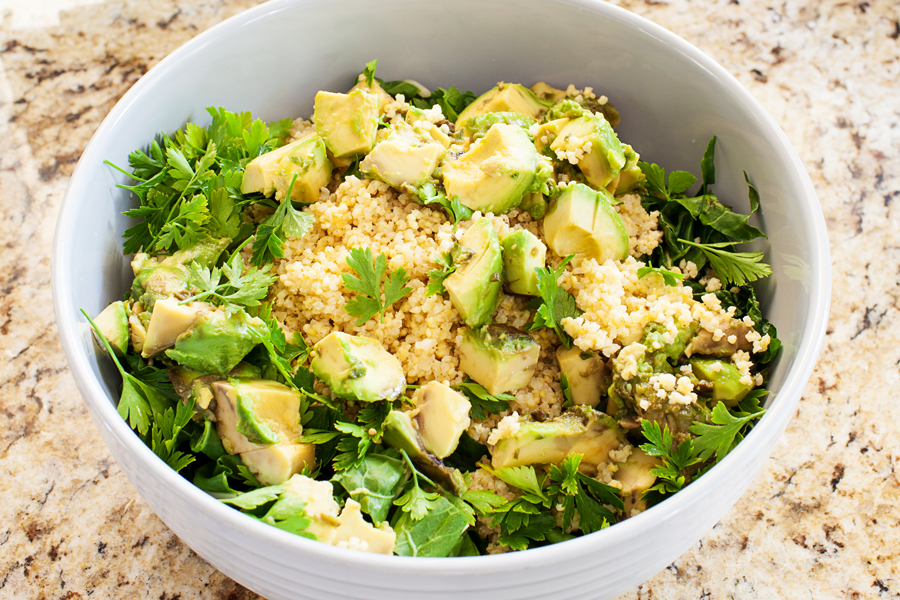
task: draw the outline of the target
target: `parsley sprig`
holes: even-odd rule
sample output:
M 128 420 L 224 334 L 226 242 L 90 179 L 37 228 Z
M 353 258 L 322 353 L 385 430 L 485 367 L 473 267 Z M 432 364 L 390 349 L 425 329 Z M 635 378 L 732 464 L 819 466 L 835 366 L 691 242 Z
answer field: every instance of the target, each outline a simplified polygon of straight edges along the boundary
M 292 190 L 297 178 L 296 172 L 292 178 L 285 196 L 274 213 L 266 218 L 258 227 L 252 248 L 251 264 L 262 267 L 276 259 L 284 256 L 283 246 L 288 238 L 300 238 L 307 234 L 311 229 L 315 220 L 312 214 L 295 209 L 291 200 Z
M 737 242 L 701 243 L 681 239 L 677 240 L 687 246 L 699 249 L 706 257 L 719 278 L 726 285 L 740 286 L 772 274 L 771 268 L 768 264 L 761 262 L 763 258 L 763 252 L 740 252 L 725 250 L 724 249 L 732 246 Z
M 555 270 L 548 267 L 535 269 L 537 277 L 537 286 L 542 302 L 538 309 L 530 330 L 534 330 L 546 327 L 553 329 L 562 343 L 567 348 L 571 348 L 572 338 L 563 329 L 561 323 L 565 318 L 576 318 L 583 313 L 576 306 L 574 297 L 567 291 L 559 288 L 558 280 L 564 272 L 567 264 L 573 259 L 575 255 L 568 255 Z
M 210 270 L 193 261 L 187 268 L 188 285 L 198 293 L 180 303 L 183 304 L 198 300 L 214 299 L 222 305 L 243 306 L 248 307 L 259 306 L 261 300 L 268 294 L 268 289 L 276 280 L 277 276 L 260 270 L 256 267 L 251 267 L 244 273 L 245 265 L 240 255 L 235 254 L 231 260 L 222 265 L 221 269 L 213 266 Z
M 456 271 L 458 265 L 454 264 L 453 256 L 451 252 L 438 253 L 432 259 L 442 268 L 430 270 L 428 273 L 430 280 L 426 287 L 426 297 L 446 293 L 444 282 L 450 275 Z
M 667 286 L 676 287 L 679 281 L 681 281 L 685 278 L 683 274 L 674 272 L 661 267 L 653 267 L 648 265 L 639 268 L 637 271 L 638 279 L 642 278 L 649 274 L 654 273 L 660 275 Z
M 454 389 L 462 392 L 470 402 L 471 406 L 470 414 L 472 419 L 476 421 L 482 421 L 487 418 L 487 414 L 498 414 L 509 409 L 510 403 L 516 400 L 515 396 L 507 393 L 501 393 L 495 396 L 490 394 L 483 386 L 468 379 L 466 382 L 450 386 Z
M 387 258 L 383 253 L 374 258 L 370 248 L 352 248 L 346 261 L 355 274 L 343 273 L 342 277 L 345 287 L 357 293 L 354 299 L 346 304 L 346 312 L 352 316 L 357 316 L 356 326 L 361 326 L 377 314 L 380 315 L 380 322 L 384 322 L 385 310 L 396 302 L 412 292 L 412 288 L 403 286 L 409 279 L 403 266 L 385 275 L 387 268 Z M 382 300 L 382 283 L 384 291 Z

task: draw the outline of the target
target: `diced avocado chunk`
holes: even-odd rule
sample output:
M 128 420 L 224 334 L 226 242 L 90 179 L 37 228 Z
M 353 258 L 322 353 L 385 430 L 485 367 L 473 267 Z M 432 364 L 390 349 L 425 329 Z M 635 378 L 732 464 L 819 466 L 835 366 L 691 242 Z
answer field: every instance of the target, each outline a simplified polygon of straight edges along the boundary
M 469 414 L 471 407 L 469 400 L 446 384 L 433 381 L 417 390 L 412 399 L 416 403 L 415 422 L 421 442 L 427 451 L 437 457 L 442 459 L 450 455 L 455 451 L 460 437 L 470 424 Z
M 444 284 L 452 304 L 456 308 L 464 322 L 471 327 L 479 327 L 489 322 L 497 305 L 502 284 L 502 255 L 500 243 L 490 220 L 486 218 L 475 219 L 460 240 L 457 248 L 454 252 L 454 263 L 458 265 L 456 270 L 444 280 Z
M 442 131 L 440 127 L 429 120 L 422 109 L 411 106 L 406 115 L 405 119 L 406 123 L 410 125 L 415 133 L 427 139 L 429 138 L 439 143 L 447 149 L 453 141 L 448 134 Z
M 304 155 L 310 150 L 310 146 L 324 145 L 320 137 L 313 132 L 300 139 L 261 155 L 252 160 L 244 169 L 241 185 L 242 194 L 261 193 L 269 197 L 276 193 L 276 182 L 281 161 L 287 156 L 302 148 L 300 155 Z M 285 185 L 281 195 L 283 197 L 287 186 Z
M 700 379 L 712 383 L 712 399 L 714 403 L 721 401 L 729 408 L 733 407 L 753 389 L 753 384 L 747 385 L 740 382 L 742 375 L 735 365 L 729 361 L 712 358 L 691 357 L 690 362 L 693 373 Z
M 166 356 L 183 366 L 203 373 L 226 375 L 262 340 L 267 331 L 266 323 L 257 317 L 250 317 L 243 309 L 231 312 L 220 309 L 205 311 L 202 318 L 195 326 L 176 339 L 174 349 L 166 350 Z
M 574 404 L 595 407 L 599 404 L 602 396 L 611 382 L 611 377 L 609 369 L 601 357 L 589 353 L 585 353 L 576 347 L 568 349 L 561 346 L 555 351 L 561 373 L 566 376 Z
M 491 112 L 470 117 L 459 123 L 465 136 L 469 137 L 473 137 L 486 134 L 490 127 L 497 123 L 503 123 L 517 126 L 526 131 L 538 121 L 527 115 L 514 112 Z
M 203 267 L 208 267 L 214 264 L 231 242 L 230 238 L 204 238 L 193 244 L 175 252 L 171 255 L 160 259 L 141 253 L 135 254 L 131 264 L 135 277 L 132 284 L 132 298 L 142 304 L 143 310 L 152 311 L 156 300 L 169 297 L 177 293 L 187 291 L 187 273 L 183 267 L 194 262 Z
M 608 121 L 602 115 L 587 114 L 569 121 L 560 131 L 557 137 L 551 144 L 551 150 L 559 154 L 566 153 L 571 156 L 577 156 L 577 165 L 591 185 L 597 188 L 604 188 L 613 181 L 626 162 L 623 147 Z
M 334 498 L 333 485 L 327 481 L 319 481 L 303 475 L 295 474 L 288 480 L 287 487 L 280 499 L 298 499 L 302 502 L 304 515 L 311 521 L 304 531 L 315 536 L 316 540 L 325 544 L 336 545 L 354 538 L 365 543 L 365 547 L 358 547 L 363 551 L 392 555 L 397 536 L 388 524 L 384 523 L 374 526 L 363 518 L 360 504 L 351 498 L 347 500 L 342 511 Z
M 278 382 L 262 379 L 242 379 L 231 378 L 211 383 L 216 400 L 217 429 L 227 451 L 231 453 L 241 453 L 256 449 L 261 445 L 296 442 L 302 434 L 299 411 L 302 399 L 298 392 Z
M 541 422 L 533 421 L 526 417 L 520 417 L 518 426 L 506 429 L 491 451 L 493 469 L 538 464 L 559 464 L 567 457 L 574 454 L 583 454 L 580 468 L 589 472 L 609 460 L 609 452 L 619 447 L 624 441 L 624 432 L 612 418 L 587 406 L 578 406 L 567 411 L 558 417 Z
M 96 326 L 107 340 L 112 348 L 114 353 L 120 356 L 127 352 L 130 337 L 129 324 L 129 316 L 127 308 L 123 301 L 117 301 L 110 304 L 98 315 L 93 319 Z
M 630 192 L 639 184 L 644 182 L 646 178 L 638 165 L 640 159 L 640 155 L 636 153 L 630 145 L 623 145 L 626 163 L 615 180 L 610 185 L 615 196 L 619 196 Z
M 631 515 L 632 510 L 637 509 L 642 511 L 646 509 L 647 503 L 642 497 L 645 491 L 651 488 L 658 478 L 650 472 L 660 465 L 660 461 L 655 457 L 649 455 L 639 448 L 634 448 L 629 457 L 623 462 L 615 462 L 617 469 L 612 477 L 622 485 L 620 493 L 624 497 L 625 507 L 624 513 L 626 517 Z
M 604 190 L 595 190 L 584 184 L 569 183 L 551 205 L 548 213 L 543 220 L 545 238 L 549 247 L 562 257 L 572 254 L 585 258 L 592 258 L 601 264 L 609 259 L 623 260 L 628 256 L 629 238 L 621 217 L 611 206 L 612 197 Z
M 457 126 L 461 125 L 467 119 L 473 116 L 493 112 L 513 112 L 522 114 L 535 119 L 552 104 L 540 99 L 530 90 L 519 84 L 512 84 L 501 82 L 496 87 L 486 92 L 477 98 L 460 113 L 457 120 Z
M 333 166 L 327 155 L 326 147 L 321 137 L 317 135 L 311 135 L 299 141 L 295 147 L 283 155 L 276 165 L 274 181 L 276 200 L 284 200 L 290 187 L 292 200 L 309 203 L 319 200 L 321 188 L 327 186 L 331 179 Z
M 518 230 L 507 235 L 501 243 L 503 264 L 506 284 L 507 289 L 512 293 L 535 296 L 540 295 L 537 285 L 537 277 L 535 269 L 545 267 L 546 261 L 546 247 L 534 234 L 526 230 Z
M 216 381 L 210 384 L 216 400 L 216 428 L 225 450 L 230 454 L 240 454 L 243 462 L 264 485 L 274 485 L 287 480 L 292 474 L 301 472 L 305 465 L 314 466 L 314 445 L 299 442 L 302 432 L 300 416 L 301 395 L 294 390 L 275 381 L 231 378 L 224 381 Z
M 437 457 L 426 450 L 412 419 L 407 412 L 391 410 L 383 423 L 384 431 L 383 442 L 391 447 L 403 451 L 421 469 L 423 473 L 437 483 L 451 491 L 458 492 L 465 489 L 465 481 L 461 473 L 456 469 L 447 466 Z
M 293 475 L 301 473 L 307 465 L 312 469 L 315 463 L 315 445 L 302 443 L 279 443 L 274 445 L 245 452 L 240 455 L 243 463 L 256 477 L 263 486 L 277 485 L 286 481 Z
M 574 100 L 568 99 L 562 99 L 552 106 L 548 111 L 545 117 L 548 121 L 563 119 L 575 119 L 580 117 L 587 113 L 583 106 Z
M 563 127 L 570 121 L 567 117 L 546 122 L 540 125 L 534 137 L 534 144 L 536 148 L 541 154 L 556 159 L 556 155 L 551 148 L 551 146 L 558 136 Z
M 334 331 L 315 345 L 315 355 L 310 364 L 312 371 L 321 380 L 338 396 L 363 402 L 374 402 L 380 400 L 395 400 L 405 390 L 406 380 L 399 360 L 384 349 L 377 340 Z
M 323 139 L 327 147 L 335 157 L 350 157 L 368 153 L 374 146 L 380 112 L 380 101 L 377 95 L 357 89 L 347 94 L 320 91 L 316 94 L 314 108 L 314 120 L 317 132 Z
M 417 187 L 430 179 L 445 151 L 444 145 L 436 142 L 424 140 L 410 129 L 403 127 L 376 145 L 359 165 L 360 171 L 368 177 L 383 181 L 396 188 L 406 185 Z
M 542 219 L 546 214 L 548 206 L 548 201 L 542 192 L 537 191 L 526 195 L 523 199 L 519 207 L 520 209 L 529 213 L 533 219 L 538 220 Z
M 538 82 L 529 89 L 540 99 L 547 102 L 557 102 L 565 98 L 567 94 L 565 91 L 551 86 L 544 82 Z
M 540 355 L 540 345 L 529 335 L 507 326 L 490 326 L 476 329 L 466 328 L 461 330 L 462 341 L 459 347 L 460 357 L 460 370 L 484 387 L 490 394 L 495 395 L 524 387 L 531 381 Z
M 199 302 L 181 306 L 176 298 L 165 298 L 156 301 L 143 344 L 142 356 L 146 358 L 175 345 L 176 339 L 196 324 L 200 319 L 204 310 L 208 310 L 211 306 Z
M 476 141 L 466 153 L 454 160 L 445 160 L 442 166 L 443 180 L 448 198 L 458 197 L 461 203 L 471 209 L 494 214 L 506 213 L 519 205 L 525 195 L 541 188 L 552 173 L 549 163 L 538 154 L 527 133 L 517 126 L 503 123 L 493 124 L 484 137 Z
M 377 80 L 373 78 L 370 85 L 365 76 L 361 74 L 356 85 L 351 88 L 348 93 L 351 93 L 356 90 L 361 90 L 368 93 L 373 94 L 378 98 L 379 104 L 379 108 L 382 112 L 386 105 L 394 102 L 394 98 L 383 89 Z

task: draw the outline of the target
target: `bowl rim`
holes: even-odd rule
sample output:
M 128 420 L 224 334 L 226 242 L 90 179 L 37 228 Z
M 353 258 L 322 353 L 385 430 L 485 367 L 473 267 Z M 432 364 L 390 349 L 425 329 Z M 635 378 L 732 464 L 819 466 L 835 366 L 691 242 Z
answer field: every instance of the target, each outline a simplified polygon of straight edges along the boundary
M 486 575 L 506 571 L 517 571 L 560 562 L 600 546 L 609 547 L 648 531 L 654 524 L 693 505 L 716 485 L 717 478 L 709 474 L 661 503 L 608 529 L 560 543 L 520 552 L 473 557 L 435 558 L 390 556 L 349 551 L 299 537 L 258 522 L 225 505 L 173 471 L 142 442 L 119 415 L 92 370 L 87 353 L 83 352 L 83 321 L 67 292 L 72 286 L 72 279 L 63 267 L 62 251 L 70 246 L 74 232 L 66 229 L 67 216 L 76 209 L 73 198 L 78 196 L 87 159 L 94 160 L 99 141 L 113 131 L 135 100 L 165 74 L 169 66 L 190 56 L 215 37 L 228 34 L 259 18 L 320 0 L 272 0 L 231 17 L 197 35 L 164 58 L 123 95 L 94 133 L 73 173 L 59 211 L 52 252 L 51 275 L 54 309 L 63 348 L 76 383 L 97 422 L 98 429 L 105 427 L 160 484 L 176 488 L 180 494 L 223 524 L 263 543 L 313 554 L 320 560 L 363 569 L 415 574 L 455 574 Z M 810 228 L 810 245 L 817 250 L 810 259 L 811 290 L 810 307 L 794 364 L 770 408 L 741 444 L 709 472 L 732 470 L 749 459 L 757 439 L 786 425 L 811 374 L 823 342 L 829 312 L 831 285 L 830 251 L 825 223 L 812 182 L 790 141 L 761 103 L 733 76 L 701 50 L 675 34 L 645 18 L 599 0 L 555 0 L 608 17 L 652 37 L 706 70 L 726 88 L 781 146 L 790 161 L 789 169 L 797 173 L 805 193 L 797 199 L 814 218 Z

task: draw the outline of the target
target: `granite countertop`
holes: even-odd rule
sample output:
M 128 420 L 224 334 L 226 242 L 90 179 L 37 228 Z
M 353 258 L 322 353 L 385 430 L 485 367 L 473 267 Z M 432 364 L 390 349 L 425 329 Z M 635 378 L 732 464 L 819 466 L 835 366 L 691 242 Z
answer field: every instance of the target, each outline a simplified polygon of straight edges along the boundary
M 765 105 L 796 147 L 815 185 L 830 233 L 834 280 L 831 317 L 822 353 L 787 432 L 747 493 L 701 541 L 659 574 L 621 599 L 900 598 L 900 440 L 900 311 L 900 5 L 891 1 L 788 0 L 784 2 L 619 0 L 615 3 L 659 23 L 701 48 L 731 72 Z M 140 499 L 108 453 L 87 412 L 68 369 L 55 328 L 50 289 L 50 250 L 59 204 L 75 164 L 96 127 L 122 94 L 157 61 L 202 30 L 256 3 L 251 0 L 120 1 L 76 0 L 0 0 L 0 230 L 6 246 L 0 256 L 0 541 L 0 598 L 258 598 L 207 564 L 178 540 Z

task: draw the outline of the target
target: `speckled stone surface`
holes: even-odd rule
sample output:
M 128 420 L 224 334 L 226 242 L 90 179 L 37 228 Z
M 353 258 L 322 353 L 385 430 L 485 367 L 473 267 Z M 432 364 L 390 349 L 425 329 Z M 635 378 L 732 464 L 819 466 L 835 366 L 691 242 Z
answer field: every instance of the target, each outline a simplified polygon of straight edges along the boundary
M 830 232 L 834 277 L 832 313 L 823 352 L 788 431 L 748 492 L 711 532 L 663 572 L 623 596 L 622 600 L 651 599 L 900 598 L 900 313 L 900 5 L 892 1 L 850 2 L 804 0 L 783 2 L 619 0 L 615 3 L 665 26 L 707 52 L 750 89 L 783 127 L 807 168 L 818 193 Z M 0 541 L 0 599 L 55 598 L 258 598 L 205 563 L 170 533 L 135 492 L 111 458 L 86 411 L 67 368 L 55 329 L 50 290 L 50 248 L 59 204 L 75 163 L 98 124 L 122 94 L 157 61 L 195 34 L 256 2 L 173 1 L 100 3 L 96 0 L 1 0 L 0 9 L 0 234 L 5 245 L 0 255 Z

